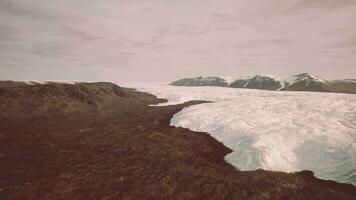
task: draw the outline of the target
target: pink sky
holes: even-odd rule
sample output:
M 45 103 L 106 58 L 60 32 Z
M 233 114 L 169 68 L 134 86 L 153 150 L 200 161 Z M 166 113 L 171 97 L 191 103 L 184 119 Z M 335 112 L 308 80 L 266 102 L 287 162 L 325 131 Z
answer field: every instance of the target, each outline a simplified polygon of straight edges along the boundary
M 257 74 L 276 74 L 287 75 L 307 72 L 331 79 L 356 78 L 356 29 L 354 25 L 356 18 L 356 1 L 352 0 L 181 0 L 123 0 L 115 1 L 83 0 L 71 1 L 67 0 L 57 1 L 33 0 L 0 0 L 0 79 L 72 80 L 139 81 L 168 81 L 188 76 L 209 75 L 239 76 Z

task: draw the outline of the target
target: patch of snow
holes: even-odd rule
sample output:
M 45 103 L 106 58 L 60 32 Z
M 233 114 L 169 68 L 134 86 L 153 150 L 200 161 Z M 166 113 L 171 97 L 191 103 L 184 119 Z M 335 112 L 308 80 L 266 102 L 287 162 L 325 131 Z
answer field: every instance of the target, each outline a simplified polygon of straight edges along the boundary
M 245 89 L 250 82 L 250 80 L 249 80 L 244 84 L 243 88 L 244 87 Z
M 356 79 L 345 79 L 343 80 L 339 80 L 342 81 L 351 82 L 355 82 L 356 84 Z
M 70 81 L 59 81 L 61 80 L 57 81 L 59 80 L 55 81 L 36 81 L 32 80 L 30 81 L 23 81 L 23 83 L 30 85 L 34 85 L 38 84 L 42 85 L 44 84 L 55 83 L 70 84 L 75 84 L 78 82 Z
M 328 82 L 326 80 L 314 75 L 309 74 L 310 77 L 314 80 L 320 82 L 324 82 L 322 83 Z
M 236 78 L 231 77 L 227 76 L 220 76 L 218 77 L 225 80 L 225 81 L 228 85 L 234 82 L 235 80 L 236 82 Z

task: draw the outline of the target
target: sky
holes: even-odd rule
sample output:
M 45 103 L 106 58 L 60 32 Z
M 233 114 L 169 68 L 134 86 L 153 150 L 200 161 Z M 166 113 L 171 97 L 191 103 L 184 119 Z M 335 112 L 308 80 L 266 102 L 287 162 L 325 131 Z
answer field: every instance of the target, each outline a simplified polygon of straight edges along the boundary
M 147 82 L 172 81 L 183 77 L 206 76 L 230 76 L 234 77 L 258 74 L 269 74 L 290 75 L 306 72 L 329 79 L 356 78 L 356 0 L 350 0 L 137 0 L 24 0 L 0 0 L 0 80 L 63 80 L 86 81 Z

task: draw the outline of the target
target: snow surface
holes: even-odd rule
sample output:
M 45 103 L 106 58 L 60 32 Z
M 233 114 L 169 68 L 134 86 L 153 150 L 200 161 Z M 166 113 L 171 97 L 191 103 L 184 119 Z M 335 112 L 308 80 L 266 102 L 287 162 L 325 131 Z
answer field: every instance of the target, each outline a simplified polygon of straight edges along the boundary
M 171 125 L 188 128 L 194 131 L 200 131 L 207 132 L 234 151 L 224 158 L 230 163 L 242 170 L 253 170 L 261 168 L 268 170 L 291 172 L 303 170 L 312 170 L 318 178 L 335 180 L 341 182 L 356 184 L 356 95 L 327 93 L 308 92 L 270 91 L 215 87 L 177 87 L 160 84 L 129 85 L 169 101 L 163 105 L 182 103 L 191 100 L 205 100 L 215 102 L 188 107 L 175 115 L 171 121 Z
M 32 80 L 30 81 L 23 81 L 25 84 L 30 85 L 35 85 L 37 84 L 42 85 L 51 83 L 55 83 L 70 84 L 75 84 L 78 82 L 70 81 L 64 81 L 60 80 L 52 81 L 40 81 Z
M 338 81 L 342 81 L 351 82 L 355 82 L 356 84 L 356 79 L 346 79 L 342 80 L 336 80 Z
M 219 76 L 219 78 L 224 79 L 227 84 L 229 85 L 235 81 L 236 81 L 236 78 L 228 76 Z

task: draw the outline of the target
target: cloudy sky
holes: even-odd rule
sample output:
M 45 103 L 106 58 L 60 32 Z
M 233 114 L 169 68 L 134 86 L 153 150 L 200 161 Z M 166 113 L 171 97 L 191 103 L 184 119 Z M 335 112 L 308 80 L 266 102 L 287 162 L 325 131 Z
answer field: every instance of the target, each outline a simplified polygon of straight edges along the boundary
M 331 79 L 348 78 L 356 78 L 356 0 L 104 0 L 0 0 L 0 79 L 31 80 L 83 80 L 92 81 L 101 80 L 125 82 L 152 81 L 167 81 L 189 76 L 208 75 L 239 76 L 257 74 L 275 74 L 286 75 L 307 72 Z

